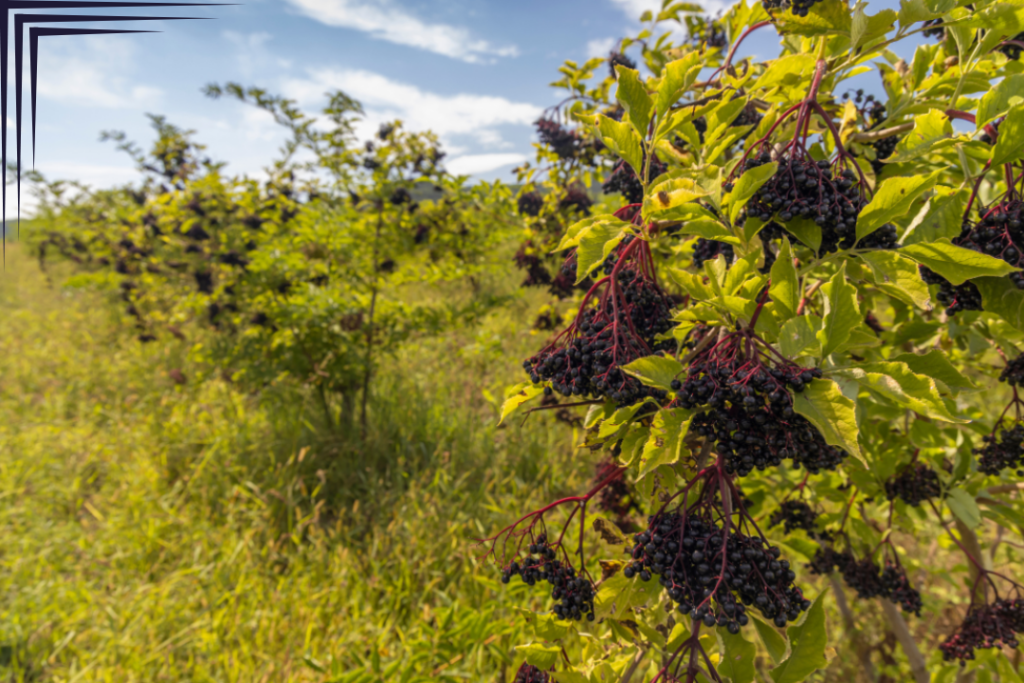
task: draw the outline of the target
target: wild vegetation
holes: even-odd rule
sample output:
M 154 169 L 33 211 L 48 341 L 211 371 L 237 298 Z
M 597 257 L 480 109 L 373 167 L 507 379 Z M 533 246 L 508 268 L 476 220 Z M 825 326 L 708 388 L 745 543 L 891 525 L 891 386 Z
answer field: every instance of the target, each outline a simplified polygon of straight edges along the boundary
M 837 0 L 738 3 L 714 19 L 688 4 L 667 0 L 608 56 L 561 67 L 563 99 L 537 122 L 537 160 L 519 167 L 517 188 L 450 176 L 436 138 L 389 123 L 369 141 L 354 136 L 361 105 L 336 91 L 318 120 L 264 90 L 229 84 L 206 89 L 268 110 L 290 135 L 264 181 L 226 177 L 188 132 L 153 116 L 156 144 L 145 153 L 119 133 L 105 134 L 136 160 L 143 179 L 128 187 L 94 192 L 33 176 L 41 205 L 2 289 L 5 382 L 0 385 L 4 546 L 0 665 L 12 680 L 227 680 L 608 682 L 1021 681 L 1024 431 L 1018 387 L 1024 379 L 1024 125 L 1023 4 L 912 0 L 874 14 Z M 775 30 L 781 54 L 766 63 L 736 56 L 750 32 Z M 918 42 L 910 63 L 891 52 L 900 41 Z M 885 98 L 851 87 L 870 73 Z

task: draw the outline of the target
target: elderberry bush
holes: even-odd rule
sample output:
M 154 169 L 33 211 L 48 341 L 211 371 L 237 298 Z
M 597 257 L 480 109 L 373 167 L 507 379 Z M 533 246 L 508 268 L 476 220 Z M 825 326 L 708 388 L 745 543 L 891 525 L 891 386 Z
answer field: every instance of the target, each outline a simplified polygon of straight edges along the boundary
M 648 530 L 634 537 L 635 545 L 628 550 L 633 560 L 623 571 L 627 579 L 637 575 L 646 582 L 656 575 L 679 611 L 708 626 L 725 626 L 733 635 L 749 622 L 746 609 L 753 607 L 781 628 L 789 621 L 795 621 L 811 604 L 794 584 L 795 574 L 786 560 L 780 560 L 780 549 L 775 546 L 768 546 L 760 537 L 750 537 L 731 529 L 727 536 L 709 516 L 705 519 L 693 514 L 684 516 L 677 512 L 652 518 Z
M 893 225 L 884 226 L 857 242 L 856 235 L 857 216 L 866 202 L 862 196 L 856 173 L 847 168 L 837 173 L 832 162 L 825 160 L 815 162 L 804 153 L 787 153 L 777 160 L 779 166 L 775 174 L 758 189 L 746 206 L 746 216 L 755 216 L 766 223 L 775 220 L 783 226 L 796 219 L 812 220 L 821 230 L 820 252 L 827 253 L 852 248 L 855 243 L 862 249 L 887 249 L 897 247 L 897 234 Z M 772 162 L 770 152 L 766 151 L 747 159 L 738 173 Z M 771 239 L 773 235 L 762 230 L 762 239 Z
M 1024 476 L 1024 424 L 1016 423 L 1012 427 L 999 430 L 997 436 L 996 431 L 983 437 L 984 446 L 973 451 L 978 457 L 978 469 L 985 474 L 996 475 L 1003 469 L 1017 469 L 1018 476 Z
M 547 683 L 551 680 L 547 673 L 534 666 L 524 662 L 518 670 L 514 679 L 513 683 Z
M 774 512 L 769 519 L 769 526 L 784 525 L 784 530 L 787 534 L 796 529 L 802 529 L 813 534 L 816 530 L 818 514 L 806 503 L 798 500 L 787 500 L 782 503 L 779 509 Z
M 846 456 L 845 451 L 828 445 L 818 430 L 793 410 L 793 399 L 787 388 L 799 393 L 822 372 L 817 368 L 808 370 L 792 364 L 773 366 L 743 356 L 737 351 L 747 339 L 741 335 L 736 335 L 716 347 L 715 352 L 701 355 L 692 362 L 685 381 L 675 380 L 672 387 L 677 393 L 678 405 L 686 409 L 710 406 L 710 410 L 694 417 L 690 427 L 695 433 L 716 441 L 717 450 L 728 473 L 746 477 L 755 467 L 760 470 L 781 464 L 784 459 L 790 459 L 795 466 L 804 466 L 812 473 L 834 469 Z
M 938 474 L 926 464 L 918 462 L 911 465 L 898 474 L 886 481 L 885 486 L 886 495 L 889 500 L 900 499 L 909 505 L 917 507 L 924 501 L 939 497 L 941 493 L 941 484 Z
M 1024 599 L 999 599 L 980 607 L 972 607 L 957 631 L 939 646 L 945 661 L 959 660 L 962 662 L 975 659 L 974 650 L 1005 646 L 1011 648 L 1016 648 L 1019 644 L 1016 635 L 1024 630 Z
M 518 575 L 528 585 L 533 586 L 539 581 L 547 581 L 552 587 L 551 598 L 556 601 L 552 611 L 560 619 L 583 620 L 594 621 L 594 602 L 595 592 L 593 583 L 585 577 L 577 574 L 574 568 L 558 559 L 555 544 L 548 544 L 546 534 L 540 534 L 534 543 L 528 545 L 529 554 L 521 563 L 514 561 L 502 571 L 501 578 L 502 582 L 508 584 L 513 575 Z

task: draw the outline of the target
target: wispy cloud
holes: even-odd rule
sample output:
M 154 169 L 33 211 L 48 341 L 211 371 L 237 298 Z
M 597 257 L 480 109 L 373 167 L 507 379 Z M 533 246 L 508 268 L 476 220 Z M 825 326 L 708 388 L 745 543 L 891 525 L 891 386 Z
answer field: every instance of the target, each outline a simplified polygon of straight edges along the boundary
M 339 89 L 363 103 L 367 115 L 362 133 L 372 132 L 383 121 L 397 118 L 403 121 L 407 128 L 420 131 L 429 130 L 440 136 L 451 153 L 459 149 L 452 141 L 461 136 L 468 136 L 478 145 L 501 148 L 508 146 L 498 127 L 506 125 L 529 125 L 541 115 L 542 109 L 536 105 L 511 101 L 503 97 L 468 94 L 446 96 L 424 91 L 415 86 L 392 80 L 379 74 L 361 70 L 335 69 L 310 70 L 308 78 L 285 81 L 286 94 L 306 105 L 323 102 L 325 91 Z
M 644 11 L 651 11 L 655 16 L 661 9 L 662 4 L 661 0 L 610 0 L 612 4 L 620 8 L 630 20 L 637 21 Z M 724 9 L 728 4 L 723 0 L 698 0 L 697 4 L 702 7 L 705 13 L 713 15 L 720 10 Z
M 472 175 L 490 172 L 509 165 L 522 163 L 527 160 L 526 154 L 512 153 L 496 153 L 490 154 L 464 155 L 446 161 L 445 166 L 452 173 L 458 175 Z
M 429 51 L 471 63 L 492 61 L 494 57 L 509 57 L 518 55 L 518 49 L 514 45 L 496 46 L 485 40 L 473 38 L 468 30 L 462 27 L 445 24 L 429 23 L 415 16 L 391 0 L 287 0 L 290 4 L 309 17 L 328 25 L 352 29 L 365 32 L 376 38 Z
M 588 41 L 586 48 L 588 58 L 599 57 L 607 57 L 611 50 L 617 46 L 618 42 L 615 38 L 608 37 Z
M 140 108 L 154 106 L 160 102 L 162 91 L 158 88 L 130 82 L 129 76 L 137 59 L 135 40 L 152 40 L 152 36 L 135 37 L 123 36 L 97 36 L 53 39 L 41 41 L 38 88 L 40 97 L 68 104 L 113 108 Z

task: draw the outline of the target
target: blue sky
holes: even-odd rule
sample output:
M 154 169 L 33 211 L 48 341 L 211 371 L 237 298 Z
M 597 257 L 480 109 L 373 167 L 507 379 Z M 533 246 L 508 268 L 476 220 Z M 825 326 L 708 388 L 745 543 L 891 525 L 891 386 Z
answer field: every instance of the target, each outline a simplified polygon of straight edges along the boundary
M 255 174 L 273 158 L 284 136 L 268 116 L 235 102 L 210 100 L 200 93 L 204 83 L 234 81 L 293 97 L 309 112 L 323 105 L 325 91 L 338 87 L 363 102 L 368 114 L 363 130 L 370 134 L 382 120 L 401 118 L 409 128 L 435 130 L 445 145 L 450 170 L 490 178 L 511 179 L 510 169 L 531 155 L 532 123 L 560 94 L 548 86 L 562 61 L 606 53 L 616 39 L 636 29 L 638 14 L 659 0 L 246 0 L 242 6 L 169 10 L 173 15 L 214 17 L 211 21 L 140 22 L 119 27 L 160 30 L 158 34 L 42 38 L 40 45 L 40 90 L 36 168 L 49 177 L 75 179 L 99 188 L 136 178 L 130 159 L 99 139 L 100 130 L 116 129 L 146 146 L 152 138 L 145 112 L 164 114 L 178 126 L 194 129 L 214 159 L 228 161 L 227 172 Z M 768 58 L 779 39 L 768 27 L 753 35 L 742 52 Z M 13 156 L 13 111 L 9 111 L 9 150 Z M 871 12 L 897 3 L 871 2 Z

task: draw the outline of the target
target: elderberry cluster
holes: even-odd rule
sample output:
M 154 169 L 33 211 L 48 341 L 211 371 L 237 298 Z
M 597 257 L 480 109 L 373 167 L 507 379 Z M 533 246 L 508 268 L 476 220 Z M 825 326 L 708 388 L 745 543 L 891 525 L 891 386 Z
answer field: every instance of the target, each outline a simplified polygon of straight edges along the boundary
M 926 464 L 918 462 L 909 466 L 897 475 L 889 479 L 885 484 L 886 495 L 889 500 L 900 499 L 909 505 L 916 507 L 926 500 L 939 497 L 941 493 L 941 484 L 938 474 Z
M 564 127 L 556 120 L 545 118 L 541 118 L 534 122 L 537 131 L 538 137 L 542 144 L 547 144 L 560 159 L 574 158 L 580 149 L 580 140 L 575 132 Z
M 999 382 L 1005 382 L 1012 386 L 1020 386 L 1024 381 L 1024 354 L 1020 354 L 1014 359 L 1007 362 L 999 377 Z
M 982 437 L 986 445 L 973 451 L 978 457 L 978 469 L 985 474 L 996 475 L 1004 468 L 1012 469 L 1016 468 L 1018 476 L 1024 476 L 1024 424 L 1018 423 L 1011 428 L 1004 428 L 1000 430 L 997 437 L 996 432 Z
M 643 202 L 644 194 L 644 189 L 631 165 L 622 160 L 613 170 L 602 185 L 603 193 L 610 194 L 620 192 L 628 204 L 638 204 Z M 653 181 L 667 171 L 667 165 L 660 161 L 655 154 L 651 161 L 649 172 L 649 180 Z
M 920 616 L 922 605 L 920 594 L 910 583 L 905 571 L 901 565 L 887 560 L 884 569 L 880 570 L 878 565 L 870 556 L 859 561 L 848 551 L 838 551 L 827 545 L 819 548 L 808 567 L 814 575 L 830 575 L 836 568 L 840 571 L 847 586 L 856 592 L 859 598 L 866 599 L 882 597 L 900 605 L 904 611 Z
M 925 266 L 919 266 L 919 270 L 922 280 L 929 285 L 939 285 L 939 290 L 936 295 L 936 300 L 946 308 L 945 313 L 950 316 L 962 311 L 983 310 L 983 304 L 980 292 L 974 283 L 969 280 L 955 286 L 943 277 Z
M 835 175 L 832 162 L 825 160 L 815 162 L 804 154 L 796 155 L 787 153 L 778 159 L 779 166 L 775 174 L 755 193 L 746 206 L 746 215 L 757 217 L 766 223 L 775 219 L 783 225 L 798 218 L 812 220 L 821 230 L 821 253 L 827 253 L 853 247 L 857 242 L 855 229 L 859 212 L 865 203 L 855 172 L 846 169 Z M 871 249 L 886 249 L 895 247 L 897 243 L 896 228 L 891 225 L 886 225 L 859 241 L 859 247 Z M 766 151 L 757 156 L 747 159 L 738 173 L 770 163 L 771 155 Z M 762 231 L 762 238 L 771 238 L 772 234 Z
M 692 261 L 694 266 L 699 269 L 703 267 L 704 262 L 716 259 L 719 255 L 723 255 L 727 264 L 731 265 L 735 258 L 733 246 L 727 243 L 703 238 L 698 238 L 693 249 Z
M 816 531 L 818 514 L 806 503 L 798 500 L 787 500 L 782 503 L 779 509 L 772 514 L 769 520 L 769 526 L 784 525 L 784 530 L 787 534 L 796 529 L 801 529 L 812 533 Z
M 534 666 L 524 662 L 518 670 L 513 683 L 547 683 L 551 680 L 547 673 L 540 669 Z
M 1015 649 L 1018 645 L 1016 634 L 1024 631 L 1024 599 L 1000 599 L 979 608 L 971 608 L 958 630 L 939 646 L 945 661 L 961 660 L 961 662 L 975 658 L 974 650 L 1005 646 Z
M 655 340 L 656 336 L 669 331 L 672 326 L 670 315 L 672 300 L 650 281 L 636 274 L 632 268 L 626 268 L 617 275 L 620 311 L 617 323 L 611 294 L 605 301 L 584 311 L 573 328 L 569 341 L 563 346 L 550 346 L 525 361 L 523 366 L 533 382 L 551 381 L 553 389 L 564 396 L 606 396 L 623 406 L 632 404 L 648 396 L 660 399 L 665 398 L 665 392 L 646 386 L 618 369 L 640 356 L 673 348 L 671 340 Z
M 767 546 L 761 538 L 748 536 L 730 529 L 727 537 L 715 522 L 692 515 L 672 513 L 653 518 L 647 531 L 634 536 L 635 546 L 628 551 L 634 560 L 623 570 L 626 577 L 640 576 L 641 580 L 648 581 L 656 574 L 679 611 L 709 626 L 725 626 L 732 635 L 749 622 L 747 608 L 753 606 L 780 628 L 797 619 L 811 604 L 794 584 L 795 574 L 786 560 L 780 560 L 780 549 L 775 546 Z
M 609 53 L 608 62 L 610 74 L 613 78 L 617 78 L 616 66 L 621 65 L 628 69 L 635 70 L 637 67 L 636 63 L 626 55 L 617 51 L 613 51 Z
M 538 216 L 543 206 L 543 198 L 538 192 L 528 192 L 521 194 L 517 201 L 518 211 L 520 215 L 535 217 Z
M 812 473 L 834 468 L 847 456 L 844 451 L 826 444 L 820 432 L 794 411 L 792 398 L 786 387 L 801 393 L 808 383 L 822 376 L 818 368 L 807 370 L 791 364 L 773 368 L 735 355 L 725 357 L 714 355 L 696 359 L 691 365 L 685 381 L 674 380 L 672 387 L 677 393 L 678 405 L 687 409 L 710 405 L 711 409 L 694 417 L 690 427 L 698 434 L 717 441 L 717 453 L 723 458 L 726 471 L 741 476 L 749 474 L 755 467 L 760 470 L 781 464 L 784 459 L 791 459 L 795 466 L 804 466 Z
M 546 285 L 551 283 L 551 276 L 544 264 L 537 250 L 533 247 L 532 242 L 528 240 L 522 244 L 514 256 L 514 260 L 518 268 L 525 271 L 527 275 L 521 286 L 531 286 Z
M 938 19 L 926 20 L 923 25 L 928 27 L 923 32 L 923 36 L 930 38 L 944 39 L 945 31 L 943 19 L 939 18 Z
M 794 16 L 806 17 L 813 5 L 822 0 L 761 0 L 766 11 L 771 14 L 772 10 L 785 10 L 791 8 Z
M 530 544 L 528 548 L 530 554 L 523 560 L 522 565 L 515 561 L 502 571 L 501 582 L 508 584 L 512 575 L 519 575 L 526 585 L 533 586 L 538 581 L 545 581 L 552 585 L 551 598 L 556 601 L 552 611 L 560 619 L 570 619 L 578 621 L 584 618 L 591 622 L 595 619 L 594 610 L 595 591 L 592 582 L 583 576 L 577 576 L 575 568 L 557 559 L 555 545 L 547 543 L 546 534 L 540 534 L 534 543 Z

